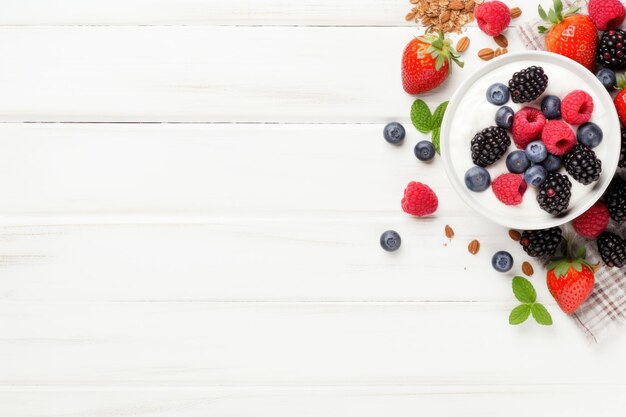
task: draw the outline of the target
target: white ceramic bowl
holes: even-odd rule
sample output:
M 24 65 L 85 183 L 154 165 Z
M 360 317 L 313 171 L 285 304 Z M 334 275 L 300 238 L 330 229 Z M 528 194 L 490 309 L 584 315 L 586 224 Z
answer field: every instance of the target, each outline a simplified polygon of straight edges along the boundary
M 451 98 L 442 125 L 440 146 L 446 172 L 455 190 L 470 207 L 487 218 L 499 224 L 515 229 L 542 229 L 560 225 L 575 219 L 598 201 L 611 181 L 618 165 L 621 143 L 619 120 L 610 95 L 592 73 L 574 61 L 553 53 L 529 51 L 505 55 L 488 62 L 477 71 L 466 78 Z M 591 121 L 599 125 L 604 133 L 603 142 L 594 150 L 602 162 L 602 173 L 599 181 L 586 186 L 579 183 L 568 175 L 573 185 L 569 208 L 559 216 L 553 216 L 541 209 L 536 200 L 536 189 L 530 185 L 520 206 L 506 206 L 496 198 L 491 188 L 479 193 L 470 191 L 465 185 L 464 174 L 472 165 L 470 143 L 475 134 L 486 127 L 495 126 L 495 114 L 499 107 L 486 101 L 486 89 L 495 82 L 507 84 L 513 73 L 533 65 L 542 66 L 548 77 L 548 87 L 542 96 L 532 103 L 518 104 L 510 101 L 506 104 L 516 111 L 527 105 L 539 108 L 541 100 L 545 95 L 552 94 L 562 98 L 572 90 L 581 89 L 589 93 L 594 101 L 594 110 Z M 506 172 L 506 154 L 499 162 L 487 168 L 493 181 L 498 175 Z M 508 153 L 516 148 L 513 142 Z M 563 167 L 560 172 L 566 173 Z M 573 126 L 574 133 L 577 127 Z

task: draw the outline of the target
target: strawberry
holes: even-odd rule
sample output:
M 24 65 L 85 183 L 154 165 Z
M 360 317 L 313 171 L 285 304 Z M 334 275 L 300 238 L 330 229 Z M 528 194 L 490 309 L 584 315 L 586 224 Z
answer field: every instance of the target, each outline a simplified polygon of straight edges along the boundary
M 614 97 L 614 104 L 616 108 L 620 122 L 624 125 L 626 125 L 626 73 L 622 75 L 617 77 L 617 85 L 620 90 L 618 94 Z
M 573 7 L 563 14 L 563 6 L 561 0 L 554 0 L 554 9 L 550 9 L 548 13 L 540 6 L 538 8 L 540 17 L 551 25 L 549 28 L 542 26 L 538 28 L 540 33 L 546 33 L 546 50 L 555 53 L 565 56 L 581 64 L 591 71 L 595 70 L 595 60 L 597 45 L 597 30 L 593 22 L 589 16 L 577 14 L 579 7 Z
M 587 300 L 593 289 L 595 280 L 593 266 L 585 260 L 585 249 L 581 247 L 575 257 L 568 256 L 561 258 L 553 259 L 547 267 L 547 287 L 561 309 L 568 315 L 574 312 Z
M 444 38 L 442 31 L 439 35 L 428 34 L 414 39 L 407 45 L 404 51 L 402 61 L 402 77 L 403 87 L 406 92 L 410 94 L 419 94 L 433 89 L 440 85 L 447 77 L 450 70 L 450 60 L 454 61 L 458 66 L 463 67 L 463 63 L 458 60 L 458 56 L 452 46 L 450 41 Z

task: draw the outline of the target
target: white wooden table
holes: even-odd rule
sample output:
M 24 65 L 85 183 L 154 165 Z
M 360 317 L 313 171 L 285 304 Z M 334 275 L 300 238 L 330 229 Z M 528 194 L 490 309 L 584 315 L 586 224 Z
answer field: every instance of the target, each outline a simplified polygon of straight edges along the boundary
M 0 3 L 0 300 L 0 415 L 9 417 L 392 416 L 528 416 L 568 411 L 568 416 L 618 415 L 623 403 L 626 335 L 618 334 L 599 346 L 589 344 L 571 320 L 560 313 L 545 288 L 541 270 L 532 279 L 556 322 L 550 329 L 529 323 L 510 328 L 506 317 L 515 304 L 509 281 L 526 257 L 505 231 L 474 214 L 453 194 L 439 160 L 427 166 L 415 160 L 411 148 L 421 137 L 409 124 L 408 112 L 412 99 L 401 91 L 398 66 L 403 46 L 418 30 L 402 20 L 410 5 L 402 0 L 64 0 L 5 0 Z M 398 207 L 403 190 L 410 179 L 430 183 L 442 200 L 436 217 L 426 220 L 409 219 Z M 466 69 L 456 72 L 438 92 L 424 96 L 432 106 L 448 98 L 462 78 L 481 65 L 475 52 L 493 41 L 472 26 Z M 409 134 L 403 147 L 392 147 L 382 140 L 382 126 L 393 119 L 404 122 Z M 518 263 L 512 274 L 502 275 L 490 270 L 490 255 L 501 248 L 513 252 Z M 379 234 L 388 228 L 400 231 L 404 243 L 399 253 L 387 254 L 378 245 Z M 538 1 L 516 0 L 525 14 L 514 24 L 534 16 Z M 474 258 L 465 249 L 471 239 L 480 239 L 482 251 Z M 522 50 L 514 29 L 509 29 L 510 51 Z M 449 243 L 442 232 L 446 223 L 454 227 L 457 236 Z

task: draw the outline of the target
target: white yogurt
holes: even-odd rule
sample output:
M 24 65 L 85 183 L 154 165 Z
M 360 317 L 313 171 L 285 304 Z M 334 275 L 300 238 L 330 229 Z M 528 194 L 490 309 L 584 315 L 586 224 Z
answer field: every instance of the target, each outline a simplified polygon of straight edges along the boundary
M 524 60 L 505 64 L 481 77 L 467 89 L 454 113 L 445 115 L 451 117 L 449 146 L 447 150 L 450 154 L 454 173 L 463 181 L 465 172 L 474 165 L 471 158 L 470 143 L 476 133 L 489 126 L 495 126 L 495 113 L 501 107 L 489 103 L 486 98 L 486 92 L 489 86 L 498 82 L 506 85 L 515 72 L 534 65 L 541 66 L 548 77 L 548 87 L 541 97 L 532 103 L 516 104 L 511 100 L 506 104 L 516 112 L 523 107 L 528 106 L 540 108 L 541 99 L 547 95 L 555 95 L 562 99 L 571 91 L 581 89 L 590 94 L 594 101 L 594 109 L 591 120 L 603 130 L 605 136 L 601 144 L 594 149 L 599 159 L 603 161 L 603 176 L 614 169 L 605 169 L 605 161 L 615 161 L 615 155 L 608 155 L 615 152 L 614 142 L 616 138 L 607 138 L 607 133 L 614 134 L 612 113 L 603 108 L 600 97 L 581 78 L 575 71 L 544 61 L 538 63 L 530 60 Z M 540 208 L 536 200 L 537 191 L 535 187 L 529 186 L 520 205 L 516 206 L 507 206 L 496 198 L 491 188 L 479 193 L 471 192 L 471 197 L 484 207 L 489 207 L 489 211 L 499 216 L 504 216 L 508 218 L 520 216 L 532 223 L 544 220 L 548 214 Z M 588 202 L 590 194 L 603 183 L 603 178 L 586 186 L 579 183 L 568 175 L 572 185 L 572 195 L 569 208 L 561 217 L 565 216 Z M 493 180 L 503 173 L 507 173 L 505 155 L 497 162 L 487 168 Z M 511 136 L 511 146 L 506 154 L 516 149 Z M 577 126 L 571 126 L 575 134 Z M 563 167 L 559 173 L 566 174 Z

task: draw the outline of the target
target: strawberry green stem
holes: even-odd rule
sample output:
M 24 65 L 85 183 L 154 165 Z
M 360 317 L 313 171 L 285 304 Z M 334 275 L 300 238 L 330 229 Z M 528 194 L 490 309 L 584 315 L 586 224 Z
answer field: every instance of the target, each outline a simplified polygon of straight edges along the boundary
M 555 25 L 561 22 L 566 18 L 574 14 L 579 11 L 580 7 L 578 6 L 573 6 L 569 9 L 563 13 L 563 5 L 561 0 L 554 0 L 553 2 L 554 8 L 546 12 L 540 4 L 538 7 L 538 13 L 542 20 L 548 23 L 548 27 L 544 26 L 539 26 L 537 30 L 541 33 L 545 33 L 549 32 L 550 28 Z
M 463 62 L 459 60 L 459 56 L 453 47 L 451 41 L 445 38 L 443 32 L 439 32 L 439 35 L 427 34 L 417 38 L 421 41 L 430 45 L 427 50 L 436 61 L 435 66 L 436 70 L 438 70 L 443 66 L 446 61 L 452 61 L 462 68 L 464 66 Z

